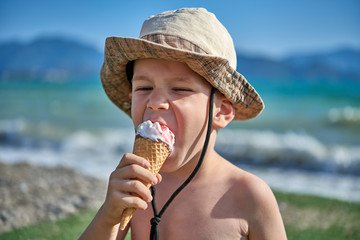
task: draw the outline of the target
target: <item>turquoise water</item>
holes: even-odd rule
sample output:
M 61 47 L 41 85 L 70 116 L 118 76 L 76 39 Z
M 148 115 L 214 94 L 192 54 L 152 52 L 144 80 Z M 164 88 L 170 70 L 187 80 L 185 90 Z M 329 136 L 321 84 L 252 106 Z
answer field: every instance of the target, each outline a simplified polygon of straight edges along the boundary
M 281 82 L 264 80 L 255 82 L 254 86 L 258 91 L 262 97 L 266 106 L 264 111 L 258 118 L 244 123 L 240 122 L 233 123 L 235 127 L 253 128 L 260 129 L 269 129 L 273 131 L 280 132 L 294 131 L 307 133 L 322 141 L 327 142 L 350 144 L 359 145 L 360 141 L 359 135 L 360 131 L 360 83 L 353 81 L 344 81 L 344 84 L 337 82 L 311 82 L 295 79 Z
M 235 163 L 296 169 L 333 173 L 360 175 L 360 83 L 353 81 L 333 82 L 325 81 L 315 82 L 291 79 L 281 81 L 269 79 L 254 79 L 253 84 L 264 100 L 266 107 L 263 113 L 254 120 L 242 122 L 234 122 L 225 130 L 221 131 L 216 145 L 219 152 Z M 70 81 L 66 83 L 0 82 L 0 160 L 8 162 L 24 160 L 54 165 L 66 163 L 68 165 L 79 164 L 80 159 L 88 158 L 87 162 L 100 163 L 108 162 L 110 168 L 121 154 L 132 149 L 133 129 L 130 118 L 117 109 L 107 98 L 97 78 L 79 83 Z M 97 171 L 94 164 L 94 169 L 88 171 Z

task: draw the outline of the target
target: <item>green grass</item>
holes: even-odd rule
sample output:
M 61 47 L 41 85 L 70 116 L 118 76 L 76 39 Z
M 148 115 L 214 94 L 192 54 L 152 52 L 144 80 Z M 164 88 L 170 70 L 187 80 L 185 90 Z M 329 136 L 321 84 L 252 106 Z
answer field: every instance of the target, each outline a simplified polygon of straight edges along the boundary
M 289 239 L 301 240 L 310 239 L 322 240 L 339 239 L 344 239 L 355 240 L 360 239 L 360 203 L 352 203 L 318 197 L 292 194 L 276 193 L 276 197 L 279 203 L 280 208 L 284 221 L 287 233 Z
M 333 239 L 354 240 L 359 240 L 360 238 L 360 231 L 358 230 L 354 230 L 349 232 L 344 229 L 343 227 L 335 226 L 331 226 L 331 227 L 327 229 L 315 228 L 310 228 L 303 230 L 297 229 L 293 227 L 295 226 L 290 226 L 287 229 L 288 240 L 294 239 L 299 240 L 307 240 L 311 239 L 318 240 L 329 240 Z
M 288 237 L 289 240 L 303 240 L 314 239 L 318 240 L 345 239 L 360 239 L 360 203 L 351 203 L 311 196 L 291 194 L 275 193 L 280 207 L 285 224 Z M 40 224 L 21 228 L 0 235 L 0 240 L 21 240 L 34 239 L 38 240 L 49 239 L 60 240 L 73 239 L 77 239 L 95 215 L 96 211 L 85 211 L 78 214 L 70 216 L 62 220 L 45 222 Z M 126 239 L 130 239 L 129 235 Z
M 50 239 L 54 240 L 73 239 L 77 239 L 88 224 L 95 215 L 95 211 L 84 211 L 79 214 L 73 215 L 61 220 L 55 221 L 49 221 L 39 224 L 31 226 L 23 227 L 0 235 L 0 240 L 19 240 L 32 239 L 41 240 Z
M 75 215 L 67 216 L 69 217 L 56 221 L 49 221 L 34 225 L 30 226 L 23 227 L 0 235 L 0 240 L 51 240 L 70 240 L 78 239 L 81 234 L 92 220 L 96 213 L 96 210 L 87 210 Z M 130 240 L 130 236 L 127 236 L 126 240 Z

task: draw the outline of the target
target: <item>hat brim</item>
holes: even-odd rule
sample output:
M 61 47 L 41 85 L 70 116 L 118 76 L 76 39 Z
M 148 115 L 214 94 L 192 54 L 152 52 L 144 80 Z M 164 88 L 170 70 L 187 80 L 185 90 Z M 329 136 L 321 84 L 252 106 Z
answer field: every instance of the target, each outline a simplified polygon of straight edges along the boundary
M 253 118 L 260 114 L 264 108 L 264 104 L 260 96 L 244 77 L 230 66 L 227 60 L 223 58 L 206 54 L 189 51 L 167 46 L 142 39 L 135 38 L 115 37 L 110 37 L 106 39 L 104 60 L 101 70 L 101 79 L 105 92 L 112 102 L 131 117 L 131 100 L 130 96 L 131 90 L 131 86 L 127 78 L 126 71 L 126 66 L 129 61 L 133 61 L 139 59 L 155 58 L 182 62 L 187 64 L 192 70 L 202 76 L 213 86 L 232 102 L 235 112 L 234 120 L 245 120 Z

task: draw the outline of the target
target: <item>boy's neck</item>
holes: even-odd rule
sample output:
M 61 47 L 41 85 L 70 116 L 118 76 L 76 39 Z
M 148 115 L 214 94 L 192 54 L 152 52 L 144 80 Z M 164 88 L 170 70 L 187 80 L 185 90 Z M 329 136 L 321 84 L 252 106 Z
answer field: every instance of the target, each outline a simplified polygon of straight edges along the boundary
M 161 173 L 164 182 L 176 184 L 182 184 L 190 175 L 194 170 L 199 160 L 201 153 L 195 155 L 193 159 L 176 171 L 174 172 Z M 218 155 L 214 150 L 213 148 L 209 148 L 205 156 L 202 164 L 199 170 L 192 181 L 193 182 L 199 181 L 211 173 L 214 167 L 214 163 L 218 156 Z
M 205 177 L 209 174 L 212 174 L 213 169 L 216 165 L 217 160 L 221 157 L 216 153 L 214 149 L 217 133 L 214 129 L 211 134 L 207 150 L 200 168 L 196 175 L 192 181 L 193 182 L 200 180 Z M 176 171 L 172 172 L 160 172 L 163 178 L 164 182 L 182 184 L 190 175 L 194 170 L 200 159 L 201 151 L 200 151 L 182 167 Z

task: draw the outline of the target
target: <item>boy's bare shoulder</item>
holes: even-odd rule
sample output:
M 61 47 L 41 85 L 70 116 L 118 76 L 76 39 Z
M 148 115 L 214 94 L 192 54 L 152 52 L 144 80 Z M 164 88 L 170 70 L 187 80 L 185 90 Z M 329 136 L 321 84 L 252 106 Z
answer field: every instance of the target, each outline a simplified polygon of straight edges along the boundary
M 234 195 L 233 195 L 238 201 L 242 203 L 242 206 L 246 206 L 246 208 L 252 211 L 257 211 L 263 208 L 270 208 L 274 206 L 277 208 L 277 203 L 272 191 L 268 185 L 260 178 L 255 175 L 240 168 L 225 160 L 224 166 L 222 170 L 226 176 L 228 183 L 233 191 Z
M 232 186 L 234 197 L 236 202 L 235 206 L 240 213 L 242 218 L 246 219 L 250 230 L 249 235 L 253 239 L 268 239 L 271 235 L 275 239 L 286 239 L 286 235 L 284 227 L 277 202 L 273 193 L 269 186 L 260 178 L 229 163 L 222 170 L 228 173 L 229 180 Z

